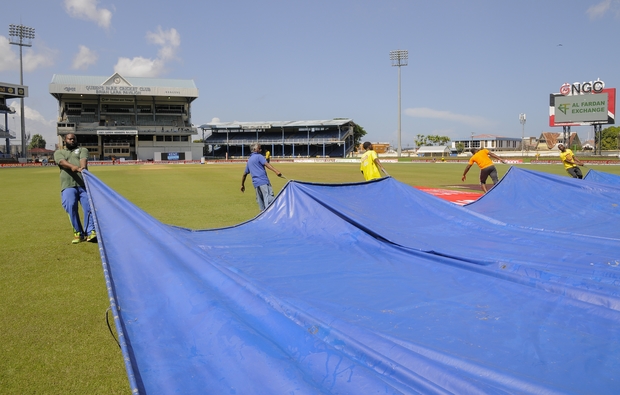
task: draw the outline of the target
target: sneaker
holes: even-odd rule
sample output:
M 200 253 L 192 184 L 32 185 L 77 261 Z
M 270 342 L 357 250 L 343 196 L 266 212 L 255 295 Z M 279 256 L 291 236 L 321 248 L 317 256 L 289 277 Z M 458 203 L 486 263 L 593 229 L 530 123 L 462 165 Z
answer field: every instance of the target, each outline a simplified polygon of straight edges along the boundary
M 72 244 L 76 244 L 80 243 L 86 239 L 80 234 L 81 233 L 75 232 L 74 235 L 74 237 L 72 241 Z
M 93 243 L 97 242 L 97 236 L 95 230 L 91 231 L 89 235 L 86 237 L 86 241 L 88 242 L 92 242 Z

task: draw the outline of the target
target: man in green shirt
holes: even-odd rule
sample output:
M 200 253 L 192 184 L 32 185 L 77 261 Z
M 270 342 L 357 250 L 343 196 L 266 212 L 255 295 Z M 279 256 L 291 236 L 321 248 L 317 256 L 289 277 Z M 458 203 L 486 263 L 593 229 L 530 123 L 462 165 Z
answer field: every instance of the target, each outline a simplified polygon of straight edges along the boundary
M 73 227 L 74 237 L 72 243 L 76 244 L 84 241 L 95 242 L 97 241 L 92 214 L 84 181 L 81 172 L 87 168 L 88 150 L 78 146 L 77 139 L 73 133 L 68 133 L 63 140 L 66 147 L 57 150 L 54 154 L 54 160 L 60 169 L 61 199 L 62 205 L 64 209 L 68 214 Z M 79 213 L 79 203 L 82 207 L 85 227 L 82 226 Z

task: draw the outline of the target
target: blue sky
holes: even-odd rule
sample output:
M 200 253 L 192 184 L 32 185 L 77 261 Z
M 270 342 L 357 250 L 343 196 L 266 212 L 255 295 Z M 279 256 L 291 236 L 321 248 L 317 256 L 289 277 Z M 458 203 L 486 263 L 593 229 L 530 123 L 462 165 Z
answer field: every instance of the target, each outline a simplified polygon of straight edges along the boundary
M 548 126 L 548 94 L 558 92 L 563 83 L 603 80 L 607 88 L 620 87 L 618 39 L 620 35 L 620 0 L 510 0 L 447 0 L 427 1 L 405 0 L 204 1 L 182 0 L 175 2 L 84 0 L 21 0 L 5 7 L 0 15 L 0 82 L 19 84 L 19 47 L 8 43 L 9 24 L 21 24 L 37 29 L 32 48 L 24 47 L 24 85 L 29 86 L 29 97 L 25 99 L 26 131 L 43 135 L 52 149 L 56 132 L 57 102 L 49 93 L 49 84 L 53 74 L 145 76 L 195 80 L 200 96 L 193 104 L 192 122 L 197 125 L 213 121 L 290 121 L 348 117 L 366 129 L 368 141 L 397 143 L 398 121 L 398 69 L 390 64 L 389 51 L 398 49 L 409 50 L 409 64 L 401 69 L 402 147 L 413 146 L 416 134 L 448 136 L 453 139 L 468 139 L 472 133 L 514 137 L 522 136 L 519 113 L 526 113 L 525 135 L 538 137 L 542 131 L 562 131 Z M 9 128 L 20 133 L 19 115 L 9 117 Z M 584 141 L 592 133 L 589 127 L 573 128 Z M 19 111 L 18 101 L 11 105 Z

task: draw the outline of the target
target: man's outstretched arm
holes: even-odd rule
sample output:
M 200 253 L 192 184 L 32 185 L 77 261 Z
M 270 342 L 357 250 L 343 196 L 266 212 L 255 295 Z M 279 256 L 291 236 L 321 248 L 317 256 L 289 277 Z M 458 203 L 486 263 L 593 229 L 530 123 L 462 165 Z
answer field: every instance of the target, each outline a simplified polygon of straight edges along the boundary
M 267 168 L 274 172 L 278 177 L 282 177 L 282 173 L 279 171 L 269 163 L 266 163 L 265 166 Z
M 505 160 L 502 158 L 490 152 L 488 154 L 490 157 L 500 161 L 500 162 L 505 163 Z
M 244 184 L 247 176 L 247 173 L 244 173 L 242 177 L 241 184 L 241 192 L 244 192 L 245 190 L 245 188 Z
M 470 169 L 472 165 L 470 165 L 468 164 L 465 169 L 463 173 L 462 180 L 463 181 L 467 180 L 466 179 L 466 175 Z

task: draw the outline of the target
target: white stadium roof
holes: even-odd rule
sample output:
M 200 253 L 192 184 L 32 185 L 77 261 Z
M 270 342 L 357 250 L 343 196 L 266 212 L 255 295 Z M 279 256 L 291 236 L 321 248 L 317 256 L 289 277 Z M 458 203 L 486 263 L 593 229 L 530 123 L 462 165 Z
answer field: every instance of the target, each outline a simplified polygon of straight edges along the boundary
M 450 148 L 447 146 L 423 146 L 419 148 L 417 152 L 418 154 L 425 153 L 447 153 L 451 152 Z
M 54 74 L 48 90 L 53 96 L 71 94 L 106 95 L 123 95 L 166 96 L 198 98 L 198 90 L 193 80 L 152 78 L 148 77 L 125 77 L 117 73 L 110 76 L 90 76 L 72 75 Z
M 73 85 L 104 85 L 109 80 L 116 76 L 128 82 L 131 86 L 146 87 L 151 86 L 162 87 L 197 88 L 193 80 L 173 79 L 167 79 L 144 77 L 126 77 L 115 74 L 112 76 L 92 76 L 70 75 L 54 74 L 51 82 L 52 84 Z
M 352 120 L 347 118 L 342 119 L 320 120 L 292 121 L 281 121 L 247 122 L 227 122 L 209 123 L 198 126 L 203 129 L 268 129 L 272 128 L 309 127 L 336 126 L 341 126 L 352 122 Z

